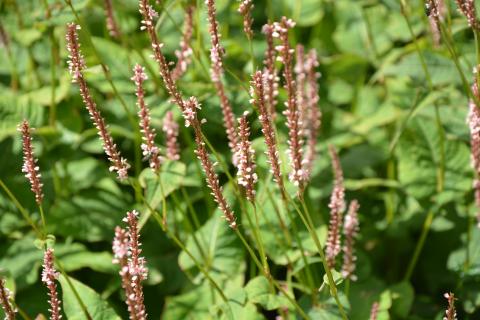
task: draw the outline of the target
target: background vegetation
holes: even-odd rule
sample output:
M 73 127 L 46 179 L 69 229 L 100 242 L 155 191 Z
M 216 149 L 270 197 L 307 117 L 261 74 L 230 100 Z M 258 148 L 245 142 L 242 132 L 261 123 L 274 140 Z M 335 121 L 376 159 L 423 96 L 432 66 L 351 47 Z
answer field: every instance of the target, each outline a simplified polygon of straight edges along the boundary
M 39 280 L 43 252 L 37 248 L 35 235 L 20 213 L 20 206 L 37 222 L 40 214 L 22 171 L 21 141 L 15 127 L 26 117 L 35 128 L 34 145 L 44 183 L 47 230 L 55 239 L 56 256 L 88 305 L 97 307 L 94 319 L 127 318 L 117 267 L 112 264 L 111 243 L 115 229 L 128 209 L 141 211 L 142 241 L 150 276 L 145 284 L 146 307 L 151 319 L 204 319 L 226 317 L 227 304 L 220 300 L 191 259 L 176 245 L 146 208 L 140 190 L 134 191 L 110 173 L 99 139 L 66 68 L 65 24 L 74 20 L 81 25 L 80 40 L 88 67 L 85 74 L 95 98 L 123 155 L 134 164 L 130 172 L 147 191 L 144 198 L 166 218 L 168 230 L 186 245 L 224 289 L 236 319 L 273 318 L 285 301 L 272 294 L 244 247 L 215 209 L 196 159 L 191 131 L 184 127 L 178 108 L 170 103 L 153 60 L 148 36 L 141 31 L 137 0 L 113 0 L 114 12 L 123 36 L 113 40 L 106 28 L 103 1 L 72 0 L 75 12 L 62 0 L 5 0 L 0 2 L 0 22 L 4 32 L 0 54 L 0 179 L 0 267 L 20 309 L 31 318 L 48 310 L 46 291 Z M 266 45 L 260 27 L 285 15 L 298 23 L 290 38 L 318 51 L 320 59 L 320 106 L 323 116 L 318 145 L 319 153 L 305 199 L 321 238 L 325 240 L 329 210 L 327 206 L 333 182 L 327 147 L 330 143 L 338 148 L 346 179 L 347 199 L 358 199 L 361 206 L 357 269 L 358 281 L 351 283 L 348 298 L 343 294 L 346 282 L 338 283 L 342 301 L 349 308 L 349 319 L 368 319 L 372 303 L 380 302 L 379 319 L 441 319 L 447 303 L 442 294 L 452 291 L 456 294 L 459 319 L 478 319 L 480 302 L 480 232 L 476 225 L 472 186 L 474 174 L 470 164 L 467 95 L 462 73 L 469 85 L 476 62 L 474 37 L 464 17 L 457 12 L 454 1 L 447 1 L 449 18 L 445 25 L 450 36 L 435 47 L 422 1 L 407 1 L 403 11 L 398 0 L 302 0 L 255 1 L 253 51 L 256 64 L 260 66 Z M 269 178 L 259 123 L 256 119 L 251 125 L 260 177 L 261 228 L 273 275 L 284 280 L 312 319 L 338 319 L 338 312 L 325 287 L 319 294 L 320 303 L 312 307 L 300 280 L 305 268 L 298 247 L 284 248 L 276 224 L 272 230 L 267 222 L 275 220 L 273 204 L 282 205 L 277 194 L 270 201 L 266 191 L 277 188 Z M 167 110 L 173 110 L 180 125 L 181 160 L 164 164 L 161 178 L 167 189 L 160 190 L 139 153 L 136 113 L 132 66 L 138 62 L 148 67 L 147 96 L 159 145 L 164 143 L 160 124 Z M 208 120 L 202 129 L 222 159 L 231 163 L 218 100 L 209 77 L 209 41 L 205 4 L 199 0 L 194 18 L 193 61 L 178 84 L 186 96 L 196 95 L 202 104 L 201 116 Z M 250 109 L 248 89 L 253 67 L 236 0 L 216 1 L 224 48 L 227 90 L 237 116 Z M 175 61 L 174 51 L 179 45 L 185 1 L 165 0 L 156 5 L 160 14 L 157 30 L 168 58 Z M 308 233 L 303 228 L 299 231 L 317 287 L 322 285 L 324 271 Z M 82 318 L 77 302 L 61 277 L 65 313 L 68 319 Z M 238 216 L 241 211 L 223 167 L 219 166 L 222 185 Z M 283 115 L 276 120 L 281 146 L 285 149 L 287 133 Z M 251 227 L 241 216 L 239 221 L 247 237 L 253 235 Z M 287 268 L 286 255 L 293 261 L 293 268 Z M 5 191 L 10 190 L 19 203 L 15 203 Z M 199 246 L 208 251 L 205 258 L 199 251 Z

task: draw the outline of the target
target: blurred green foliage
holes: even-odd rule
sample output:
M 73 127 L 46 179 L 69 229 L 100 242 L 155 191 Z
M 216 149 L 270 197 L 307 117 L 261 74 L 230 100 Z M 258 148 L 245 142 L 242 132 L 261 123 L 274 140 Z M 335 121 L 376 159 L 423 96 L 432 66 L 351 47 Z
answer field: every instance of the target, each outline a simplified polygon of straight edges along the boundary
M 15 127 L 25 118 L 35 127 L 34 146 L 44 182 L 47 231 L 55 236 L 56 256 L 72 283 L 60 277 L 64 313 L 69 320 L 85 318 L 70 285 L 74 285 L 94 319 L 127 319 L 118 271 L 112 263 L 111 244 L 114 230 L 127 210 L 135 208 L 141 212 L 142 242 L 150 274 L 145 286 L 146 305 L 150 318 L 175 319 L 207 319 L 220 317 L 239 319 L 272 319 L 279 307 L 293 308 L 285 298 L 271 293 L 267 280 L 256 271 L 240 241 L 228 227 L 215 209 L 193 151 L 193 140 L 176 107 L 170 102 L 152 59 L 147 36 L 141 31 L 137 0 L 112 0 L 122 37 L 114 40 L 106 31 L 103 0 L 72 0 L 79 21 L 65 0 L 5 0 L 0 2 L 0 22 L 5 34 L 0 51 L 0 178 L 36 222 L 40 216 L 27 182 L 21 172 L 21 143 Z M 468 128 L 466 124 L 467 96 L 459 74 L 446 46 L 434 47 L 422 1 L 410 1 L 408 15 L 416 40 L 414 44 L 397 0 L 268 0 L 255 2 L 253 51 L 256 65 L 260 65 L 265 47 L 261 26 L 286 14 L 298 23 L 291 40 L 317 50 L 320 58 L 320 108 L 323 114 L 318 155 L 306 201 L 318 226 L 318 235 L 325 240 L 328 215 L 327 204 L 333 181 L 326 146 L 331 143 L 338 147 L 346 179 L 347 199 L 359 199 L 361 232 L 358 244 L 358 281 L 351 284 L 349 296 L 340 298 L 349 306 L 351 320 L 368 319 L 371 305 L 378 300 L 380 307 L 379 319 L 441 319 L 446 303 L 442 293 L 455 291 L 460 319 L 478 319 L 480 303 L 480 230 L 475 226 Z M 222 303 L 189 256 L 167 237 L 137 194 L 110 173 L 101 146 L 75 85 L 71 84 L 66 65 L 65 23 L 75 21 L 81 25 L 80 40 L 88 66 L 85 77 L 121 151 L 134 165 L 130 172 L 139 182 L 150 205 L 166 216 L 167 226 L 206 267 L 212 277 L 221 284 L 229 300 Z M 7 193 L 0 192 L 0 270 L 6 277 L 20 309 L 33 318 L 40 313 L 47 314 L 47 294 L 39 279 L 43 253 L 35 247 L 35 235 Z M 147 99 L 152 111 L 152 122 L 158 133 L 157 142 L 164 145 L 161 124 L 165 112 L 172 109 L 181 127 L 181 161 L 166 163 L 160 183 L 139 159 L 136 144 L 138 129 L 128 117 L 136 118 L 134 86 L 130 79 L 133 65 L 138 62 L 148 67 Z M 186 96 L 196 95 L 203 105 L 201 116 L 207 119 L 204 132 L 226 164 L 230 162 L 219 104 L 209 76 L 209 40 L 204 2 L 198 2 L 194 18 L 193 61 L 178 85 Z M 253 67 L 240 15 L 236 12 L 238 0 L 218 0 L 217 6 L 223 44 L 227 53 L 225 63 L 227 88 L 236 116 L 251 108 L 247 89 Z M 268 191 L 277 189 L 269 179 L 259 121 L 251 122 L 261 182 L 257 192 L 262 201 L 260 226 L 274 275 L 281 277 L 287 272 L 287 260 L 293 261 L 292 277 L 299 276 L 305 268 L 298 247 L 287 248 L 275 216 L 274 202 L 268 200 Z M 160 13 L 157 30 L 168 58 L 175 62 L 174 52 L 179 46 L 184 7 L 189 1 L 166 0 L 154 5 Z M 469 77 L 475 62 L 475 42 L 464 18 L 456 13 L 453 1 L 447 1 L 452 19 L 451 29 L 462 72 Z M 298 300 L 313 319 L 341 319 L 327 289 L 320 292 L 321 304 L 312 306 L 302 287 L 294 289 Z M 428 212 L 434 213 L 431 228 L 410 280 L 404 278 Z M 305 249 L 310 252 L 309 262 L 319 287 L 324 273 L 308 233 L 302 229 L 299 234 Z M 428 86 L 415 45 L 419 46 L 431 75 L 434 91 Z M 283 151 L 287 135 L 282 115 L 276 120 Z M 225 193 L 240 213 L 229 181 L 222 172 Z M 101 68 L 105 65 L 126 109 Z M 252 236 L 251 227 L 241 219 L 247 235 Z M 434 104 L 439 108 L 440 130 L 436 119 Z M 445 182 L 439 189 L 439 169 Z

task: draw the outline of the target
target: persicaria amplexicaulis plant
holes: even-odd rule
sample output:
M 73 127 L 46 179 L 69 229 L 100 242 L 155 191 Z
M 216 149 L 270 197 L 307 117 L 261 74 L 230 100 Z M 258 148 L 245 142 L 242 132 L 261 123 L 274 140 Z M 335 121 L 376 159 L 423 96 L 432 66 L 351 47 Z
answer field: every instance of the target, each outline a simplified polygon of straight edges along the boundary
M 174 118 L 172 111 L 168 111 L 164 117 L 163 122 L 162 129 L 165 135 L 166 147 L 166 158 L 172 160 L 180 160 L 180 154 L 178 142 L 179 127 Z

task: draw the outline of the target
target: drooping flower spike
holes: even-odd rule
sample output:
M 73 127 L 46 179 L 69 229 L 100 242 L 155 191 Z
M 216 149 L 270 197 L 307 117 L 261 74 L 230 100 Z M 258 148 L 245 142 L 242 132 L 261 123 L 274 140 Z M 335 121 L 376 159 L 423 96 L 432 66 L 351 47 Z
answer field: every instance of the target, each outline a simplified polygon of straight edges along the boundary
M 130 166 L 125 158 L 122 158 L 120 153 L 117 149 L 117 145 L 114 143 L 113 139 L 107 129 L 107 125 L 91 95 L 85 79 L 83 75 L 83 71 L 86 67 L 83 56 L 80 50 L 80 45 L 77 32 L 80 28 L 80 26 L 70 22 L 67 26 L 66 40 L 67 44 L 67 49 L 69 53 L 69 59 L 68 64 L 73 83 L 78 83 L 81 97 L 90 115 L 91 119 L 98 131 L 98 133 L 103 144 L 103 148 L 111 164 L 108 170 L 117 172 L 118 179 L 123 180 L 128 179 L 128 170 Z

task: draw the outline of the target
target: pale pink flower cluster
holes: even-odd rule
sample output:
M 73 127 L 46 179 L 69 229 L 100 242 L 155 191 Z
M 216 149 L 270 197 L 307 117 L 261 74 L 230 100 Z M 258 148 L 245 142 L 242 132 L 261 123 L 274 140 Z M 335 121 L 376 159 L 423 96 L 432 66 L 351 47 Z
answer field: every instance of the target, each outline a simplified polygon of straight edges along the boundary
M 83 55 L 81 54 L 77 31 L 81 28 L 72 22 L 67 25 L 66 41 L 70 59 L 68 63 L 73 82 L 78 83 L 82 99 L 90 115 L 90 117 L 98 131 L 98 134 L 103 143 L 103 148 L 111 164 L 108 170 L 117 172 L 118 179 L 123 180 L 128 178 L 128 170 L 130 167 L 126 159 L 121 157 L 120 153 L 117 149 L 117 147 L 107 129 L 107 126 L 91 95 L 88 87 L 82 72 L 85 67 Z
M 311 49 L 306 56 L 304 64 L 304 70 L 306 78 L 305 108 L 303 110 L 301 114 L 301 121 L 303 125 L 303 133 L 306 139 L 306 149 L 302 163 L 305 174 L 305 179 L 310 179 L 314 161 L 316 157 L 316 147 L 318 132 L 321 125 L 321 113 L 318 105 L 320 98 L 318 92 L 319 88 L 318 87 L 317 81 L 320 76 L 316 69 L 319 65 L 315 48 Z
M 105 5 L 106 21 L 106 25 L 110 35 L 115 38 L 119 38 L 120 36 L 120 31 L 115 19 L 114 14 L 113 6 L 112 4 L 112 0 L 105 0 Z
M 345 209 L 345 189 L 343 183 L 343 174 L 338 155 L 334 147 L 330 145 L 329 150 L 332 161 L 332 166 L 334 174 L 334 185 L 329 204 L 330 212 L 330 220 L 326 245 L 326 256 L 327 262 L 330 268 L 335 268 L 335 259 L 341 250 L 341 231 L 343 212 Z
M 193 31 L 193 20 L 194 6 L 190 5 L 185 9 L 184 24 L 184 28 L 182 38 L 180 42 L 180 50 L 175 50 L 175 54 L 177 58 L 177 63 L 175 67 L 172 71 L 172 76 L 173 80 L 179 79 L 186 71 L 188 66 L 191 62 L 191 56 L 193 52 L 190 46 L 190 42 L 192 37 Z
M 148 273 L 145 258 L 140 255 L 142 251 L 139 239 L 139 229 L 137 224 L 139 213 L 135 210 L 128 212 L 123 221 L 128 225 L 126 230 L 117 226 L 115 230 L 115 236 L 113 242 L 112 248 L 114 255 L 113 263 L 120 265 L 120 274 L 122 281 L 122 286 L 125 291 L 126 298 L 126 302 L 131 320 L 145 320 L 147 316 L 146 310 L 144 304 L 144 299 L 142 283 L 147 277 Z
M 17 311 L 11 301 L 13 300 L 13 295 L 11 291 L 5 286 L 6 282 L 4 278 L 0 278 L 0 304 L 5 314 L 5 320 L 14 320 L 15 318 L 15 314 Z
M 174 119 L 172 111 L 168 111 L 164 117 L 162 129 L 163 129 L 166 138 L 166 157 L 171 160 L 179 160 L 180 156 L 178 144 L 177 140 L 179 131 L 179 127 L 177 123 Z
M 379 304 L 378 302 L 374 302 L 371 307 L 369 320 L 377 320 L 378 316 L 379 308 Z
M 134 74 L 131 80 L 136 84 L 137 107 L 139 108 L 138 115 L 140 122 L 139 124 L 141 129 L 143 143 L 141 145 L 142 153 L 146 160 L 148 159 L 150 166 L 155 172 L 159 171 L 162 160 L 159 147 L 155 145 L 155 135 L 156 137 L 155 129 L 151 127 L 150 123 L 151 121 L 150 112 L 144 98 L 145 96 L 145 92 L 143 88 L 143 82 L 148 79 L 148 78 L 143 67 L 138 64 L 133 68 Z
M 253 39 L 253 33 L 252 28 L 253 20 L 251 12 L 254 6 L 252 0 L 242 0 L 239 6 L 238 11 L 243 17 L 243 29 L 249 39 Z
M 342 275 L 345 279 L 349 279 L 353 281 L 357 281 L 357 277 L 354 273 L 356 268 L 356 262 L 357 258 L 355 254 L 354 244 L 359 230 L 359 224 L 358 213 L 359 205 L 356 200 L 352 200 L 350 203 L 349 209 L 344 221 L 343 232 L 345 236 L 345 243 L 343 247 L 343 256 Z
M 222 110 L 224 122 L 230 149 L 234 155 L 235 151 L 235 148 L 238 142 L 238 134 L 237 129 L 235 126 L 235 117 L 231 106 L 226 94 L 224 85 L 221 80 L 223 73 L 223 56 L 225 52 L 219 41 L 220 37 L 218 22 L 216 19 L 216 15 L 215 0 L 206 0 L 205 3 L 207 7 L 207 13 L 209 25 L 209 30 L 211 42 L 210 56 L 211 62 L 211 78 L 217 92 L 217 94 L 220 100 L 220 105 Z M 233 156 L 233 163 L 237 160 Z
M 280 45 L 275 46 L 279 54 L 277 59 L 284 64 L 284 68 L 283 72 L 284 78 L 284 86 L 287 92 L 287 101 L 285 102 L 286 110 L 283 112 L 286 117 L 289 136 L 288 143 L 289 147 L 288 151 L 291 167 L 291 171 L 289 175 L 290 181 L 302 191 L 304 186 L 303 183 L 306 179 L 305 173 L 302 166 L 303 153 L 302 150 L 303 143 L 302 134 L 302 125 L 298 106 L 295 80 L 293 76 L 293 56 L 294 50 L 290 47 L 288 34 L 288 30 L 294 27 L 295 23 L 290 19 L 283 16 L 281 22 L 275 22 L 273 36 L 280 39 Z
M 23 159 L 22 172 L 25 173 L 25 177 L 29 180 L 31 187 L 32 192 L 35 194 L 35 199 L 38 205 L 42 203 L 44 195 L 43 194 L 43 185 L 41 181 L 41 175 L 39 166 L 37 164 L 38 160 L 34 156 L 32 143 L 31 130 L 28 121 L 24 120 L 19 126 L 17 130 L 21 132 L 22 136 Z
M 265 24 L 262 29 L 262 31 L 265 35 L 267 44 L 267 48 L 265 52 L 264 66 L 265 66 L 263 71 L 265 84 L 265 99 L 267 104 L 267 108 L 270 114 L 273 122 L 276 117 L 276 105 L 277 103 L 276 98 L 278 95 L 278 83 L 280 79 L 277 74 L 277 70 L 275 66 L 276 54 L 273 35 L 274 28 L 272 24 Z
M 477 208 L 477 222 L 480 228 L 480 109 L 473 100 L 469 100 L 469 112 L 467 117 L 467 121 L 470 131 L 471 157 L 471 164 L 475 172 L 475 178 L 473 184 L 474 191 L 475 201 Z M 480 98 L 478 91 L 478 87 L 476 83 L 472 87 L 472 91 L 475 97 Z
M 244 115 L 238 119 L 239 125 L 239 140 L 236 150 L 238 184 L 244 187 L 246 194 L 246 198 L 253 203 L 255 200 L 255 185 L 258 181 L 258 177 L 255 171 L 256 167 L 254 158 L 255 152 L 249 140 L 250 130 L 247 119 L 248 111 L 245 111 Z
M 185 121 L 194 128 L 196 146 L 195 153 L 200 161 L 206 176 L 206 181 L 208 186 L 212 192 L 211 193 L 220 210 L 221 210 L 227 222 L 232 229 L 236 229 L 237 225 L 236 218 L 232 210 L 226 200 L 223 194 L 223 190 L 220 185 L 219 180 L 214 168 L 216 164 L 211 162 L 207 151 L 201 130 L 201 123 L 197 117 L 197 110 L 200 110 L 200 105 L 195 97 L 192 97 L 186 101 L 186 109 L 187 113 L 184 112 Z
M 446 311 L 445 310 L 445 315 L 443 318 L 443 320 L 457 320 L 457 315 L 455 307 L 455 297 L 453 293 L 445 293 L 444 296 L 447 299 L 448 303 L 448 307 Z
M 480 26 L 479 22 L 477 18 L 475 4 L 475 0 L 456 0 L 456 2 L 460 12 L 467 18 L 467 21 L 470 27 L 475 30 L 479 30 Z
M 280 163 L 279 154 L 276 142 L 275 133 L 270 113 L 267 109 L 265 98 L 265 82 L 264 84 L 265 77 L 260 70 L 254 73 L 251 83 L 250 94 L 252 98 L 250 101 L 259 111 L 259 119 L 261 123 L 263 134 L 267 148 L 266 153 L 270 167 L 271 172 L 274 180 L 278 185 L 283 195 L 285 189 L 280 168 Z
M 50 248 L 45 251 L 44 256 L 44 261 L 42 273 L 42 281 L 46 286 L 49 291 L 48 295 L 50 297 L 49 301 L 50 307 L 49 311 L 51 320 L 58 320 L 62 318 L 61 311 L 60 313 L 61 308 L 60 306 L 61 302 L 58 296 L 56 281 L 60 274 L 56 270 L 54 266 L 54 250 Z

